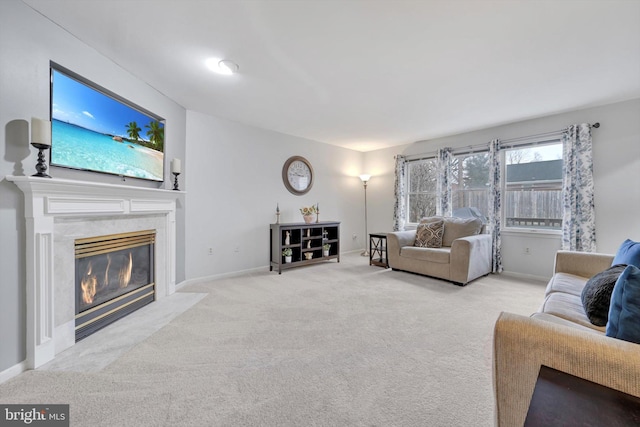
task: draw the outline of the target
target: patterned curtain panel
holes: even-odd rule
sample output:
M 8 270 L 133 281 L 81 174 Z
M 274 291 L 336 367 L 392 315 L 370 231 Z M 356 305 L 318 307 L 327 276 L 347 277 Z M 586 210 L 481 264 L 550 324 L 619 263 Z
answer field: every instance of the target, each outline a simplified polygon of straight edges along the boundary
M 406 180 L 407 166 L 406 157 L 398 155 L 396 157 L 395 182 L 395 187 L 394 191 L 395 197 L 394 213 L 393 218 L 393 231 L 404 231 L 406 212 Z
M 452 204 L 451 173 L 453 155 L 451 148 L 442 148 L 438 150 L 437 159 L 437 187 L 436 210 L 436 215 L 441 216 L 452 216 Z
M 491 141 L 489 145 L 490 167 L 490 176 L 489 203 L 488 210 L 489 214 L 488 223 L 488 227 L 492 235 L 492 273 L 499 273 L 503 271 L 501 249 L 501 168 L 500 143 L 498 139 Z
M 578 125 L 570 125 L 563 135 L 563 186 L 562 193 L 563 201 L 562 250 L 596 252 L 596 247 L 594 192 L 592 148 L 591 126 L 587 123 Z

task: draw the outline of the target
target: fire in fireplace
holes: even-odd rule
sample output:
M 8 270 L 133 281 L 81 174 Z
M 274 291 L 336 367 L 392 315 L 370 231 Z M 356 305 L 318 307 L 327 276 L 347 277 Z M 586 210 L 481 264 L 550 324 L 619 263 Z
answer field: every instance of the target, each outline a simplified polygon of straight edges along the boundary
M 75 240 L 76 312 L 76 342 L 151 302 L 155 300 L 154 269 L 154 256 L 155 230 L 141 231 L 81 239 Z

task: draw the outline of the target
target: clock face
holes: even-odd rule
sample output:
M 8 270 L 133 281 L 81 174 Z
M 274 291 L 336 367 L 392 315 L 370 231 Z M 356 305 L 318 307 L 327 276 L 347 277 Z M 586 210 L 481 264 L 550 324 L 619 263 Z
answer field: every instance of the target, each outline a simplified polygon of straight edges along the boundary
M 309 191 L 313 183 L 313 170 L 309 162 L 305 159 L 299 156 L 294 156 L 287 160 L 283 168 L 283 180 L 286 187 L 291 193 L 298 195 L 304 194 Z

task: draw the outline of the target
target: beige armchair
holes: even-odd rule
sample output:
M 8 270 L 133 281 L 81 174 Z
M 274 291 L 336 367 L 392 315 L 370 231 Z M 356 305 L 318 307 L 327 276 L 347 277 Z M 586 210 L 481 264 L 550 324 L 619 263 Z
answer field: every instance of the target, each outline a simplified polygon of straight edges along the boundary
M 405 271 L 443 279 L 462 285 L 491 272 L 492 242 L 491 236 L 487 234 L 477 234 L 483 230 L 482 223 L 478 220 L 465 220 L 457 218 L 445 218 L 443 246 L 439 248 L 427 248 L 414 246 L 416 231 L 412 230 L 387 233 L 387 252 L 389 265 L 392 269 Z M 475 225 L 470 230 L 469 223 L 475 221 Z

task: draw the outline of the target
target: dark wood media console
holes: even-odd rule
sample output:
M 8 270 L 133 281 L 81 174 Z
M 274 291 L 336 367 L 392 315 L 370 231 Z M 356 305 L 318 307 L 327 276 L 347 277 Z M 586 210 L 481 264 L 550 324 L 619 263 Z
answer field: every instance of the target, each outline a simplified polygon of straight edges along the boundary
M 308 265 L 335 259 L 339 263 L 340 255 L 340 222 L 330 221 L 324 221 L 315 223 L 283 223 L 270 225 L 270 272 L 276 268 L 279 274 L 285 269 Z M 282 251 L 287 248 L 291 249 L 292 262 L 287 263 Z M 327 256 L 323 255 L 323 247 L 326 244 L 331 245 Z

